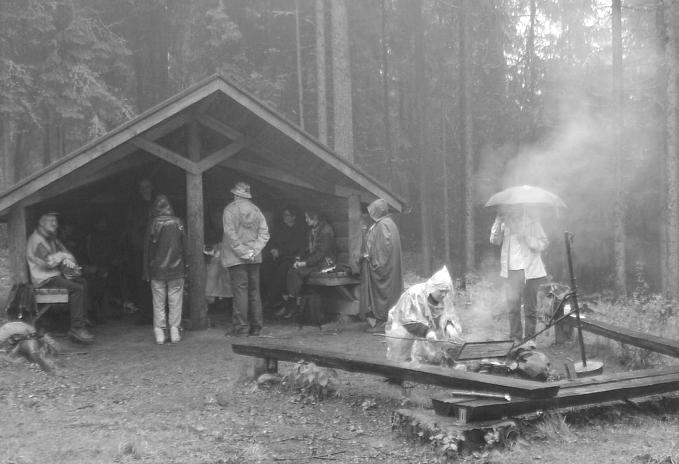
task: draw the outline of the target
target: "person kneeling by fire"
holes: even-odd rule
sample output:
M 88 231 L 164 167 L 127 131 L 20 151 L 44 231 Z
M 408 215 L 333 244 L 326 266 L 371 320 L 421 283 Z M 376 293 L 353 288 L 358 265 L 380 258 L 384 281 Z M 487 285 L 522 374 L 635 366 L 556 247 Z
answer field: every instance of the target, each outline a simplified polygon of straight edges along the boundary
M 448 350 L 459 348 L 463 343 L 460 327 L 450 294 L 453 288 L 453 284 L 447 268 L 445 266 L 425 282 L 414 285 L 405 290 L 389 312 L 385 330 L 387 345 L 387 359 L 394 361 L 442 365 L 453 360 Z

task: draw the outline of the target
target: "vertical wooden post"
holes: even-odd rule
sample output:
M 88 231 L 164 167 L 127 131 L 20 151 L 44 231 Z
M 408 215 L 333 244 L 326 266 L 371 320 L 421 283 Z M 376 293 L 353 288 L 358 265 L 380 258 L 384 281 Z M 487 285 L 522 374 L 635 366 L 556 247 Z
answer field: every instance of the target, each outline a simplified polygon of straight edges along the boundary
M 14 284 L 19 283 L 28 283 L 26 256 L 27 235 L 26 216 L 26 208 L 20 205 L 16 205 L 10 210 L 8 228 L 9 261 L 10 283 Z
M 348 197 L 348 240 L 349 264 L 353 273 L 358 273 L 360 269 L 360 258 L 362 241 L 361 220 L 361 208 L 360 199 L 357 194 L 353 194 Z
M 187 213 L 189 276 L 189 299 L 192 329 L 204 329 L 208 328 L 207 315 L 207 309 L 205 296 L 206 276 L 206 269 L 203 255 L 204 241 L 204 217 L 203 184 L 202 173 L 198 174 L 186 172 Z M 200 160 L 201 150 L 201 141 L 198 123 L 194 121 L 189 125 L 188 142 L 188 153 L 191 160 L 196 162 Z

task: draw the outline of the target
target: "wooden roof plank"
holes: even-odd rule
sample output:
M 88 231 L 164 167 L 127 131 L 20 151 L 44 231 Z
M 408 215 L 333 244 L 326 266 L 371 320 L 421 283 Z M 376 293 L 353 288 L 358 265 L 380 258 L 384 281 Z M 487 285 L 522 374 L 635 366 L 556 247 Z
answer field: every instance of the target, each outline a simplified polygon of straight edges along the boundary
M 139 157 L 130 155 L 137 150 L 137 146 L 127 143 L 116 149 L 107 157 L 101 158 L 66 175 L 54 183 L 50 184 L 45 188 L 30 196 L 20 202 L 22 205 L 27 206 L 38 203 L 47 199 L 85 186 L 123 171 L 145 164 L 149 160 Z
M 376 196 L 384 199 L 398 211 L 402 210 L 403 202 L 390 193 L 377 182 L 355 168 L 346 161 L 333 154 L 328 148 L 322 145 L 281 116 L 277 115 L 274 111 L 255 100 L 241 90 L 222 80 L 222 90 L 229 96 L 277 129 L 283 134 L 330 165 L 350 179 L 370 191 Z

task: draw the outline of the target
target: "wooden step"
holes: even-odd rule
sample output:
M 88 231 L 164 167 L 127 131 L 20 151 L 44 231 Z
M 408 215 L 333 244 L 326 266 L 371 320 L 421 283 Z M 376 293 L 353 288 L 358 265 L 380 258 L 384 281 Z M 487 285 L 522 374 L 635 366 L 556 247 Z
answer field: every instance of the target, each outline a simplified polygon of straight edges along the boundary
M 463 401 L 456 397 L 440 396 L 432 399 L 437 410 L 446 412 L 462 423 L 474 421 L 495 420 L 548 409 L 594 404 L 664 393 L 679 391 L 679 366 L 665 369 L 629 372 L 558 382 L 560 389 L 555 397 L 539 399 L 512 397 L 511 401 L 482 399 L 471 399 Z

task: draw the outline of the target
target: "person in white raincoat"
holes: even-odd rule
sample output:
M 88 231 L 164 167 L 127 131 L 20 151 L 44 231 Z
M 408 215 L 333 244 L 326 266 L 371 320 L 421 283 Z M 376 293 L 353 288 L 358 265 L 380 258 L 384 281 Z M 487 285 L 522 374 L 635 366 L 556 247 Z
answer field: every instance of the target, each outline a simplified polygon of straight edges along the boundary
M 389 312 L 385 330 L 387 345 L 387 359 L 395 361 L 421 363 L 440 363 L 442 348 L 446 345 L 439 342 L 445 340 L 460 343 L 461 330 L 452 301 L 449 295 L 453 287 L 452 280 L 445 266 L 425 282 L 414 285 L 404 291 L 397 302 Z

